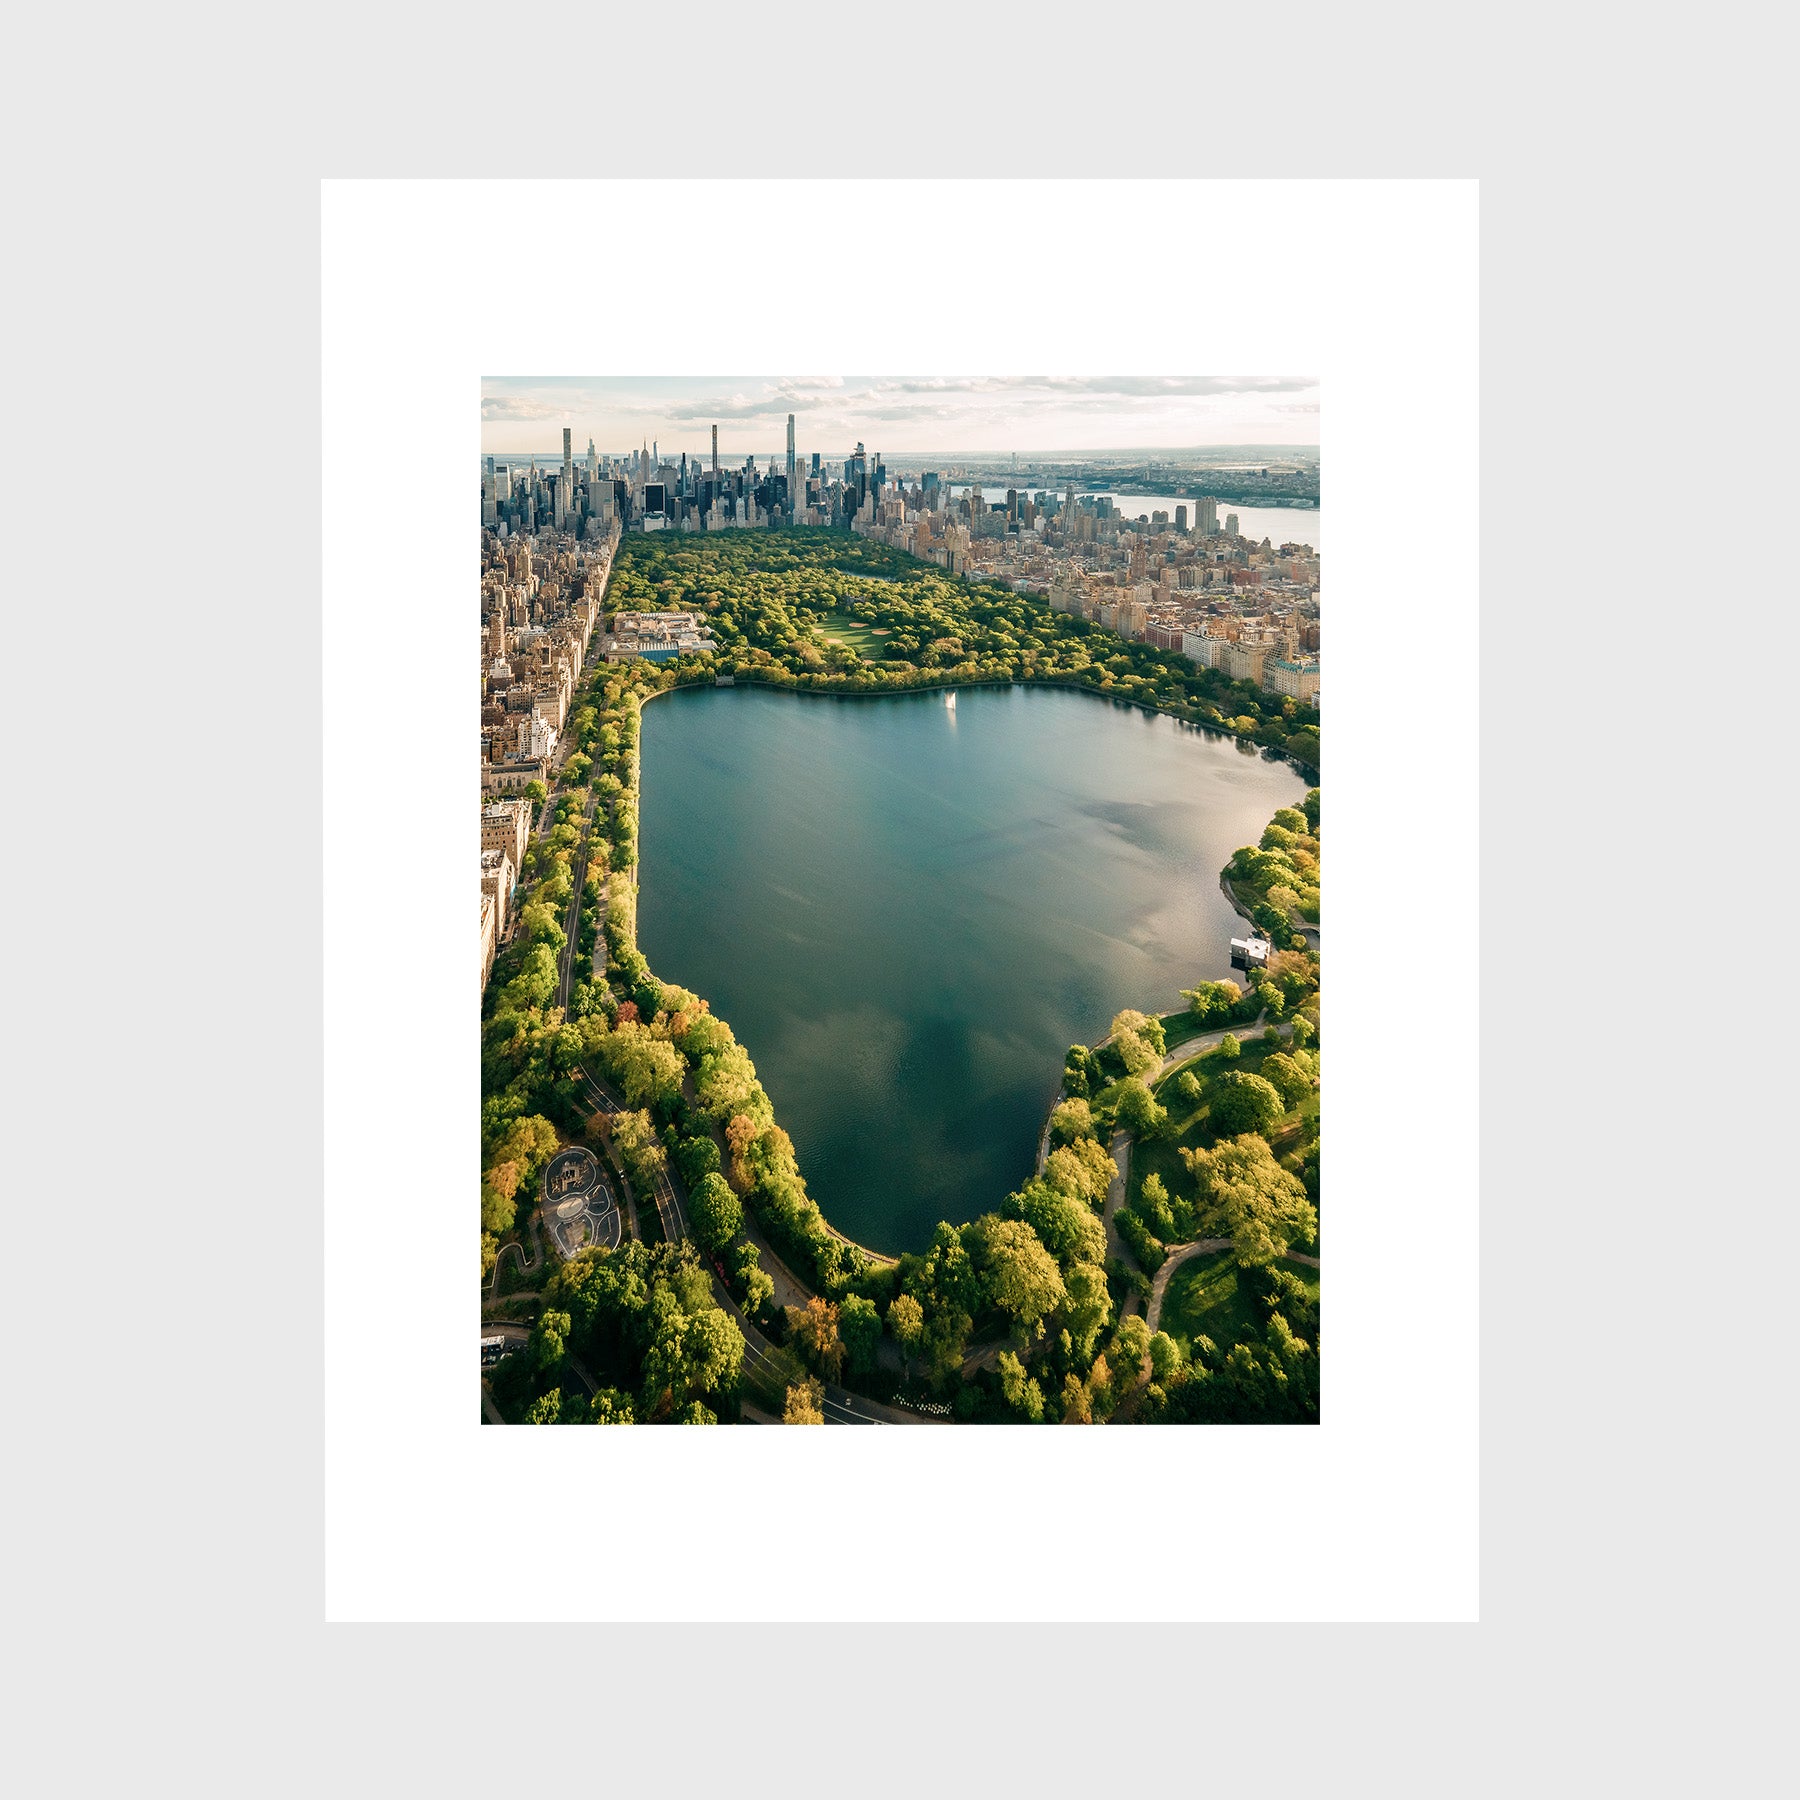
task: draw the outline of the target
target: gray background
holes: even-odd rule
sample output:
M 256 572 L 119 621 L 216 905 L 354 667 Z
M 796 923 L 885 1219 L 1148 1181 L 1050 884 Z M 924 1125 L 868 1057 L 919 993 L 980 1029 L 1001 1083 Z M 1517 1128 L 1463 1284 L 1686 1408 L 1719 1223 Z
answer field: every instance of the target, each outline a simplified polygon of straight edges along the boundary
M 573 1772 L 595 1782 L 918 1784 L 982 1740 L 1011 1787 L 1061 1792 L 1105 1782 L 1304 1780 L 1327 1791 L 1695 1791 L 1754 1779 L 1772 1718 L 1773 1437 L 1784 1237 L 1766 1228 L 1785 1099 L 1771 1038 L 1788 982 L 1765 999 L 1751 970 L 1785 961 L 1770 925 L 1712 901 L 1756 960 L 1722 959 L 1724 1007 L 1679 1006 L 1664 968 L 1713 869 L 1785 835 L 1772 749 L 1788 630 L 1760 616 L 1790 577 L 1779 549 L 1733 534 L 1733 497 L 1772 489 L 1792 378 L 1767 355 L 1778 217 L 1756 188 L 1777 110 L 1728 10 L 1697 33 L 1625 41 L 1580 8 L 1461 20 L 1421 8 L 1283 17 L 1268 28 L 1126 7 L 1080 21 L 967 10 L 919 37 L 885 14 L 834 16 L 829 30 L 668 34 L 652 12 L 571 15 L 567 46 L 504 14 L 250 21 L 180 14 L 23 27 L 11 241 L 22 250 L 9 428 L 11 617 L 75 656 L 17 646 L 27 705 L 15 805 L 48 828 L 13 880 L 14 1394 L 25 1428 L 12 1483 L 21 1762 L 29 1791 L 98 1792 L 131 1775 L 196 1791 L 471 1791 Z M 1477 1627 L 857 1630 L 323 1628 L 321 1527 L 317 179 L 326 173 L 493 174 L 530 149 L 533 172 L 610 172 L 709 173 L 709 116 L 752 114 L 757 159 L 926 174 L 1458 174 L 1483 180 L 1482 1623 Z M 1721 635 L 1731 692 L 1701 696 L 1688 643 Z M 1096 1529 L 1090 1580 L 1154 1582 Z M 1535 975 L 1537 933 L 1579 935 L 1563 982 Z M 532 1671 L 580 1673 L 551 1709 Z M 199 470 L 252 447 L 254 477 Z

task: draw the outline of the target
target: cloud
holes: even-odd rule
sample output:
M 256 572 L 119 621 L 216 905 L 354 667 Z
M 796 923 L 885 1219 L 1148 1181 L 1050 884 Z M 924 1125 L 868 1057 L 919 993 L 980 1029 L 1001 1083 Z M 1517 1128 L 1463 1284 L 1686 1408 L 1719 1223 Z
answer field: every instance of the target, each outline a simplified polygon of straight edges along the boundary
M 756 417 L 809 407 L 816 411 L 823 396 L 827 403 L 841 395 L 846 383 L 841 376 L 787 378 L 766 386 L 756 395 L 735 394 L 725 399 L 714 398 L 655 409 L 659 415 L 682 421 Z
M 482 402 L 482 417 L 484 421 L 530 421 L 567 417 L 568 406 L 558 406 L 521 396 L 502 396 L 484 396 Z
M 1009 376 L 1005 377 L 925 378 L 874 381 L 868 391 L 873 395 L 917 393 L 936 395 L 959 392 L 975 397 L 1012 394 L 1024 397 L 1054 398 L 1076 393 L 1098 396 L 1155 399 L 1261 393 L 1300 392 L 1317 386 L 1316 378 L 1304 376 L 1087 376 Z

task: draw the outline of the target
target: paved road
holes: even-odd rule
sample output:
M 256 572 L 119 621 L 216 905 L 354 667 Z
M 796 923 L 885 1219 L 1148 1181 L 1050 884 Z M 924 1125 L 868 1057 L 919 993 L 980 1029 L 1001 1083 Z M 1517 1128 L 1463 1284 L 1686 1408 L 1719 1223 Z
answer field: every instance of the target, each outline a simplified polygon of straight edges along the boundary
M 924 1424 L 932 1422 L 919 1415 L 851 1393 L 836 1384 L 824 1383 L 823 1413 L 827 1424 Z M 773 1360 L 772 1348 L 753 1324 L 746 1318 L 733 1298 L 715 1281 L 715 1287 L 721 1304 L 738 1324 L 745 1340 L 745 1369 L 759 1369 L 785 1385 L 785 1378 L 780 1365 Z
M 664 1237 L 669 1242 L 680 1242 L 689 1235 L 684 1207 L 667 1171 L 658 1171 L 651 1187 Z M 622 1099 L 606 1083 L 582 1065 L 580 1073 L 584 1091 L 595 1108 L 616 1116 L 627 1109 Z

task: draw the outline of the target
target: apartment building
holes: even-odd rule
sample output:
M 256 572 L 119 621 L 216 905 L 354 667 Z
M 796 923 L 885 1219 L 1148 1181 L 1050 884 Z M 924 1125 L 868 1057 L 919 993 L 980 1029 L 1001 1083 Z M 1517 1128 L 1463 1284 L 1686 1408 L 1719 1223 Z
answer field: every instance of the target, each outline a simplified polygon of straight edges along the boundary
M 500 852 L 507 856 L 516 878 L 523 867 L 525 853 L 529 843 L 533 810 L 530 800 L 514 799 L 484 805 L 481 810 L 481 849 L 483 853 Z

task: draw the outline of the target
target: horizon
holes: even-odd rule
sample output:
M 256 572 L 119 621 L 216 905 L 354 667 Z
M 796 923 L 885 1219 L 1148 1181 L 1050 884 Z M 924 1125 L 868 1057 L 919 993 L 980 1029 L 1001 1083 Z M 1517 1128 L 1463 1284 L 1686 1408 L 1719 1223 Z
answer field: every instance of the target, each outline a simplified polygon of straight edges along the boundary
M 1216 457 L 1233 451 L 1317 461 L 1318 382 L 1305 376 L 1145 377 L 720 377 L 487 377 L 482 380 L 481 454 L 506 457 L 561 454 L 560 433 L 566 425 L 583 454 L 589 438 L 604 455 L 627 454 L 649 439 L 672 446 L 666 456 L 711 456 L 711 425 L 719 425 L 721 459 L 784 457 L 787 414 L 796 417 L 796 454 L 848 455 L 858 441 L 887 460 L 973 461 L 1018 455 L 1044 461 L 1137 457 Z M 953 431 L 963 441 L 955 451 L 940 448 Z M 536 447 L 540 432 L 554 438 L 549 452 Z

